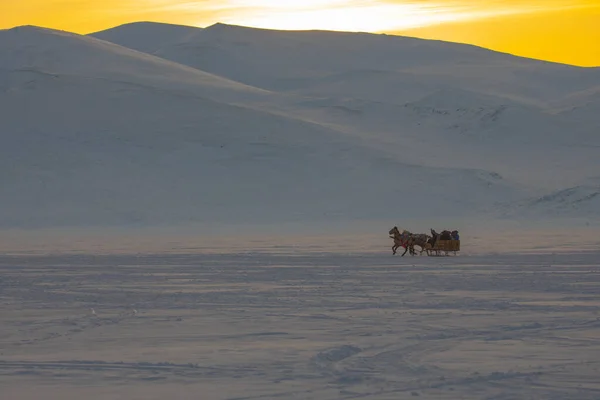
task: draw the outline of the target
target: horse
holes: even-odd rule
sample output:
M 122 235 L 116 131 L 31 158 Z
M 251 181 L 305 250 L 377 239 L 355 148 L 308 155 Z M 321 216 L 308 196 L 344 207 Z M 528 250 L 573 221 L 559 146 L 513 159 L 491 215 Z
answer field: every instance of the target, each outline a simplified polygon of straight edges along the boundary
M 397 226 L 394 226 L 388 233 L 393 240 L 394 238 L 394 245 L 392 249 L 394 255 L 396 254 L 396 250 L 401 246 L 405 247 L 405 252 L 401 255 L 404 256 L 410 249 L 410 254 L 414 256 L 416 253 L 413 242 L 410 232 L 404 230 L 401 234 Z
M 433 244 L 429 235 L 420 233 L 421 234 L 414 234 L 410 232 L 405 230 L 403 234 L 410 237 L 412 246 L 419 246 L 421 249 L 418 255 L 422 255 L 423 252 L 432 248 Z
M 431 241 L 432 238 L 429 235 L 425 234 L 410 234 L 413 242 L 413 246 L 417 246 L 421 247 L 420 255 L 424 252 L 422 251 L 428 250 L 432 248 L 433 244 Z

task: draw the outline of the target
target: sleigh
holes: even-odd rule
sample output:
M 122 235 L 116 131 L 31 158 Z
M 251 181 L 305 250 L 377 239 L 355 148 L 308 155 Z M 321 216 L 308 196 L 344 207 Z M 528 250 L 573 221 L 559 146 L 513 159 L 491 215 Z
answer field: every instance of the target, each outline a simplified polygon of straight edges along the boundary
M 460 240 L 440 240 L 438 239 L 435 244 L 432 248 L 426 249 L 428 256 L 449 256 L 452 252 L 455 256 L 459 250 L 460 252 Z

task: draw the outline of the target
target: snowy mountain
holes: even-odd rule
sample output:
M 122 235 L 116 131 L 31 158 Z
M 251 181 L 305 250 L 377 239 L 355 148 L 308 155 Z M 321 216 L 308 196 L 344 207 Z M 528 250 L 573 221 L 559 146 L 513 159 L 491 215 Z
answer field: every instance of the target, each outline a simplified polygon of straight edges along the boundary
M 182 223 L 192 221 L 263 221 L 382 217 L 397 207 L 398 199 L 414 204 L 411 211 L 414 215 L 443 212 L 435 207 L 441 201 L 462 205 L 457 213 L 498 198 L 514 198 L 515 190 L 507 183 L 482 171 L 463 169 L 450 170 L 413 165 L 364 145 L 362 140 L 315 123 L 251 107 L 230 104 L 235 100 L 256 105 L 269 100 L 263 91 L 91 38 L 34 28 L 20 28 L 3 32 L 0 38 L 1 54 L 2 82 L 0 131 L 4 145 L 1 150 L 4 206 L 0 213 L 2 224 L 27 226 L 137 223 Z M 469 200 L 462 198 L 464 192 L 473 192 Z
M 125 47 L 141 51 L 147 53 L 153 53 L 165 47 L 187 42 L 193 38 L 201 28 L 177 25 L 146 22 L 140 22 L 122 25 L 115 29 L 111 29 L 91 35 L 92 36 L 105 41 L 119 44 Z
M 330 125 L 341 131 L 365 138 L 371 146 L 390 152 L 406 161 L 420 165 L 456 168 L 480 168 L 493 171 L 542 193 L 581 184 L 581 179 L 595 173 L 600 167 L 598 148 L 600 142 L 595 123 L 598 119 L 595 113 L 578 109 L 568 113 L 556 112 L 557 104 L 567 108 L 600 83 L 600 68 L 582 68 L 522 58 L 467 45 L 394 36 L 357 33 L 312 31 L 280 31 L 216 24 L 204 29 L 188 28 L 185 38 L 156 49 L 153 54 L 235 80 L 287 95 L 287 100 L 274 105 L 288 114 Z M 132 24 L 96 34 L 101 37 L 122 38 L 139 28 L 147 35 L 147 42 L 158 42 L 162 27 L 152 34 L 148 24 Z
M 289 90 L 316 95 L 341 95 L 356 94 L 357 87 L 369 90 L 369 95 L 380 100 L 405 89 L 403 85 L 408 84 L 416 95 L 451 86 L 537 103 L 543 103 L 587 88 L 600 81 L 600 68 L 580 68 L 512 56 L 469 45 L 388 35 L 360 33 L 317 31 L 277 31 L 228 25 L 219 23 L 203 29 L 186 28 L 186 36 L 159 46 L 152 43 L 162 44 L 164 25 L 157 25 L 155 30 L 147 22 L 118 27 L 91 35 L 142 51 L 152 47 L 152 54 L 241 82 L 273 90 Z M 142 37 L 141 31 L 146 40 L 132 44 L 129 37 Z
M 584 218 L 584 219 L 597 217 L 600 209 L 600 184 L 594 185 L 582 185 L 561 190 L 549 193 L 540 197 L 528 199 L 514 204 L 510 204 L 499 205 L 499 209 L 502 210 L 499 214 L 504 217 L 513 218 L 525 218 L 546 219 L 567 217 Z
M 378 220 L 405 218 L 464 218 L 494 209 L 495 204 L 521 204 L 526 199 L 581 185 L 600 170 L 600 140 L 591 122 L 578 126 L 568 114 L 569 97 L 587 90 L 599 71 L 526 60 L 469 46 L 382 35 L 324 32 L 282 32 L 218 25 L 203 29 L 144 23 L 128 25 L 88 37 L 30 26 L 0 31 L 0 194 L 3 200 L 0 222 L 4 226 L 175 225 L 189 223 L 277 223 L 295 221 L 327 225 L 333 221 Z M 598 215 L 593 206 L 582 210 L 587 215 Z
M 7 73 L 44 73 L 49 74 L 58 73 L 71 76 L 85 77 L 94 79 L 119 81 L 133 85 L 150 85 L 171 90 L 184 90 L 191 93 L 213 97 L 238 99 L 248 96 L 254 100 L 258 96 L 268 95 L 269 92 L 231 81 L 215 75 L 168 61 L 110 43 L 89 37 L 35 27 L 19 27 L 10 30 L 0 31 L 0 68 Z
M 600 118 L 597 117 L 600 115 L 600 85 L 589 89 L 575 93 L 563 99 L 555 104 L 555 111 L 565 119 L 569 120 L 574 125 L 585 125 L 599 133 L 600 129 Z

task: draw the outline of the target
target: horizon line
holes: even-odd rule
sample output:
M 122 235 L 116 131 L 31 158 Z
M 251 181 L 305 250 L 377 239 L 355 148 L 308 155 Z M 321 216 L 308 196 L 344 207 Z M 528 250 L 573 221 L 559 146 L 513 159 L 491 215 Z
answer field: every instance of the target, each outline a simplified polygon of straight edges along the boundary
M 299 33 L 308 32 L 339 33 L 372 35 L 379 36 L 388 36 L 434 42 L 439 42 L 473 47 L 496 53 L 503 54 L 518 58 L 551 64 L 561 65 L 571 67 L 587 69 L 600 69 L 600 65 L 580 65 L 520 55 L 475 44 L 457 41 L 453 41 L 444 39 L 426 38 L 416 36 L 412 36 L 398 32 L 374 31 L 358 31 L 331 29 L 314 28 L 302 29 L 288 29 L 261 27 L 257 27 L 245 25 L 228 23 L 219 21 L 203 27 L 199 26 L 179 23 L 173 23 L 150 20 L 137 20 L 118 24 L 108 28 L 86 33 L 79 33 L 63 29 L 46 26 L 30 24 L 17 25 L 7 28 L 0 29 L 0 31 L 7 31 L 20 28 L 29 27 L 44 29 L 52 31 L 63 32 L 79 36 L 92 36 L 99 33 L 114 30 L 129 25 L 144 24 L 161 25 L 203 30 L 219 25 L 255 30 L 275 32 L 295 32 Z

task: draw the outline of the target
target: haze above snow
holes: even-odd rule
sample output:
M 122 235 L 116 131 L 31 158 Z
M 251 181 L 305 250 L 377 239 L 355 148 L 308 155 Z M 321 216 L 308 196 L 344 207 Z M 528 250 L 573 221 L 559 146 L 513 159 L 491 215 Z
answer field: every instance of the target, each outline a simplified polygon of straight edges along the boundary
M 139 22 L 86 36 L 27 26 L 0 32 L 0 174 L 3 205 L 0 209 L 0 225 L 7 227 L 171 225 L 202 223 L 273 223 L 300 222 L 326 225 L 335 221 L 392 220 L 403 218 L 463 218 L 480 216 L 554 218 L 558 216 L 600 218 L 600 134 L 600 69 L 574 67 L 516 57 L 466 45 L 385 35 L 315 31 L 295 32 L 265 30 L 218 24 L 204 29 Z

